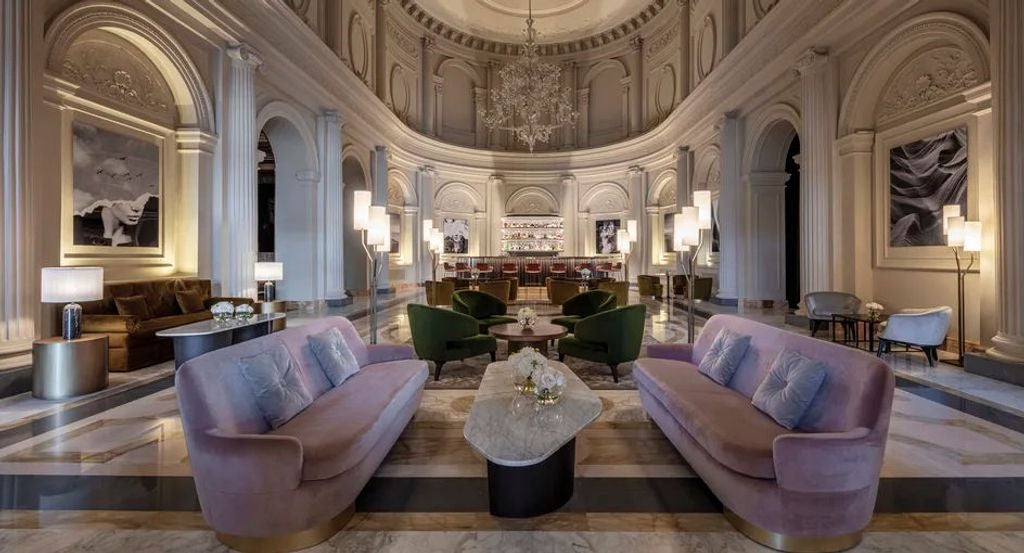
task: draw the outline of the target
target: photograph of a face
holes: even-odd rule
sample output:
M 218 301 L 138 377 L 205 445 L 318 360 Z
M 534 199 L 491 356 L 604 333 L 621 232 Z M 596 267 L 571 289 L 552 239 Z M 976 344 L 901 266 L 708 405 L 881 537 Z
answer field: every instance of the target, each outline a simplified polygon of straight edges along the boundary
M 617 232 L 620 228 L 621 223 L 619 219 L 610 219 L 606 220 L 600 220 L 596 221 L 597 254 L 614 254 L 619 253 L 617 241 Z
M 158 247 L 160 238 L 160 149 L 153 143 L 77 121 L 72 124 L 73 186 L 73 244 L 83 246 L 136 247 Z
M 463 254 L 468 253 L 468 243 L 469 225 L 468 220 L 464 219 L 444 218 L 442 225 L 442 230 L 444 238 L 444 253 Z
M 967 127 L 960 127 L 931 137 L 895 147 L 890 150 L 890 247 L 941 246 L 946 244 L 943 228 L 942 214 L 944 205 L 961 205 L 961 213 L 967 214 L 968 162 Z

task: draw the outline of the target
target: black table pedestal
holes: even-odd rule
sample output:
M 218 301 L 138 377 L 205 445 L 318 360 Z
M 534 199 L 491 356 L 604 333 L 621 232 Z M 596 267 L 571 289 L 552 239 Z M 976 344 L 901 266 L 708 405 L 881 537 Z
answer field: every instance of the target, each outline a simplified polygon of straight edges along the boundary
M 488 482 L 490 513 L 495 516 L 514 518 L 524 518 L 537 516 L 555 511 L 569 501 L 572 496 L 574 487 L 575 437 L 545 460 L 535 465 L 520 467 L 512 467 L 501 465 L 488 461 Z

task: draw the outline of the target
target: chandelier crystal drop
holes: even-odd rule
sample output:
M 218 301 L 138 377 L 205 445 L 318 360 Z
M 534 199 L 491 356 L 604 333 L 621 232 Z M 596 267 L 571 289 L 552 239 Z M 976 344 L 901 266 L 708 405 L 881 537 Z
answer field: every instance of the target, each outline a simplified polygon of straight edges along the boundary
M 511 131 L 517 140 L 527 145 L 531 153 L 537 143 L 549 143 L 552 132 L 565 126 L 575 126 L 579 113 L 573 108 L 571 88 L 561 86 L 561 67 L 540 60 L 536 40 L 537 32 L 533 27 L 532 4 L 531 0 L 527 19 L 526 40 L 519 57 L 500 70 L 499 75 L 501 87 L 491 90 L 491 109 L 478 111 L 486 127 L 491 130 Z

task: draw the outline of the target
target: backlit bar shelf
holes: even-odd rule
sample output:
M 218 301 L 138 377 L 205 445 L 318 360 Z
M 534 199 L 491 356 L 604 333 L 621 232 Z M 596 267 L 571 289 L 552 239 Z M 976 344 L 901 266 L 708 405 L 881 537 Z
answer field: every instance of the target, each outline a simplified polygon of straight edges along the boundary
M 512 255 L 520 255 L 534 253 L 552 255 L 564 251 L 564 225 L 562 217 L 529 215 L 513 216 L 502 217 L 502 234 L 501 247 L 502 251 Z

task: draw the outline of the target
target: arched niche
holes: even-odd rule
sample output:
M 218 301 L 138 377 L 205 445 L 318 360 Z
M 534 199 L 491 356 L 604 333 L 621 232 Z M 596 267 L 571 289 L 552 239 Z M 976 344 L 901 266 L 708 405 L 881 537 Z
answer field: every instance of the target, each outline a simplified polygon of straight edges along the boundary
M 390 252 L 397 264 L 408 264 L 412 262 L 414 255 L 414 245 L 413 240 L 416 235 L 416 214 L 418 203 L 414 188 L 404 172 L 399 169 L 391 168 L 388 173 L 387 208 L 392 225 L 391 234 L 392 243 Z
M 607 182 L 594 185 L 585 192 L 580 201 L 580 210 L 594 214 L 604 214 L 627 213 L 631 207 L 627 192 L 619 183 Z
M 45 27 L 44 109 L 54 111 L 50 120 L 59 122 L 60 161 L 40 168 L 35 175 L 42 186 L 53 187 L 46 194 L 61 198 L 59 246 L 61 265 L 104 265 L 108 279 L 149 278 L 174 274 L 206 276 L 212 274 L 212 245 L 199 237 L 201 207 L 205 202 L 199 193 L 212 187 L 216 138 L 211 96 L 197 67 L 179 42 L 147 15 L 121 3 L 88 1 L 74 4 L 53 18 Z M 140 231 L 141 222 L 120 221 L 121 228 L 110 230 L 106 221 L 96 239 L 83 239 L 86 208 L 78 209 L 76 198 L 82 199 L 86 180 L 74 177 L 76 166 L 101 161 L 81 156 L 85 146 L 75 138 L 86 130 L 102 138 L 104 159 L 124 159 L 137 144 L 144 149 L 156 147 L 152 169 L 132 170 L 132 186 L 117 187 L 91 182 L 98 189 L 92 206 L 120 200 L 113 196 L 133 194 L 134 187 L 145 185 L 151 190 L 142 220 L 158 229 L 153 233 Z M 122 237 L 130 234 L 136 238 L 126 241 Z
M 746 171 L 781 171 L 785 166 L 789 146 L 801 125 L 800 115 L 794 106 L 784 103 L 777 103 L 756 114 L 751 123 L 745 153 L 745 163 Z
M 470 214 L 484 210 L 483 196 L 478 191 L 468 184 L 456 181 L 444 184 L 436 191 L 434 202 L 435 211 L 443 213 L 449 213 Z
M 677 182 L 675 169 L 667 169 L 656 176 L 650 189 L 646 200 L 647 206 L 675 207 L 677 203 Z
M 581 89 L 588 91 L 585 115 L 586 119 L 585 129 L 587 133 L 586 142 L 589 146 L 598 146 L 618 141 L 627 136 L 629 127 L 628 106 L 629 74 L 624 64 L 617 59 L 606 59 L 595 64 L 584 74 Z
M 553 194 L 546 189 L 538 186 L 526 186 L 516 190 L 508 197 L 505 207 L 505 213 L 512 215 L 556 215 L 560 213 L 559 203 Z
M 344 280 L 348 295 L 357 295 L 368 291 L 367 268 L 367 259 L 364 253 L 361 232 L 353 229 L 351 223 L 353 199 L 353 195 L 356 190 L 370 190 L 369 170 L 362 158 L 357 153 L 355 147 L 350 145 L 343 148 L 342 161 L 343 198 L 342 204 L 346 211 L 343 215 L 344 220 L 349 222 L 343 229 L 344 250 L 346 253 L 343 264 Z
M 262 107 L 257 114 L 257 127 L 267 136 L 274 154 L 275 166 L 275 197 L 274 214 L 275 260 L 284 264 L 284 279 L 278 283 L 278 298 L 291 301 L 311 301 L 317 299 L 317 264 L 323 261 L 317 257 L 318 243 L 316 212 L 320 178 L 314 136 L 304 116 L 295 108 L 286 102 L 274 100 Z
M 456 58 L 449 58 L 438 65 L 435 82 L 440 82 L 441 96 L 436 106 L 437 112 L 436 119 L 439 136 L 444 140 L 460 145 L 471 146 L 476 144 L 477 138 L 476 134 L 477 120 L 475 96 L 480 84 L 480 79 L 473 67 L 464 61 Z

